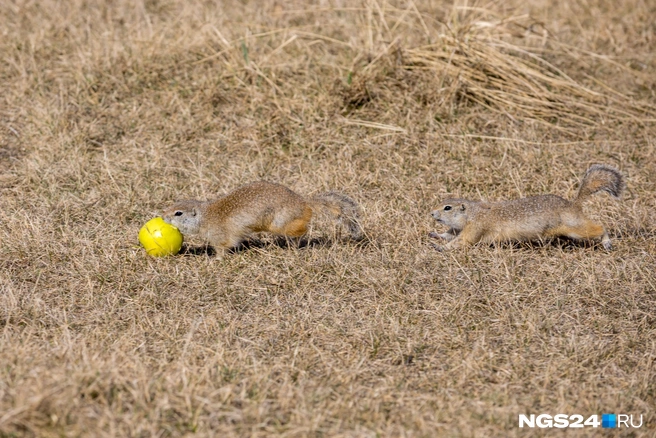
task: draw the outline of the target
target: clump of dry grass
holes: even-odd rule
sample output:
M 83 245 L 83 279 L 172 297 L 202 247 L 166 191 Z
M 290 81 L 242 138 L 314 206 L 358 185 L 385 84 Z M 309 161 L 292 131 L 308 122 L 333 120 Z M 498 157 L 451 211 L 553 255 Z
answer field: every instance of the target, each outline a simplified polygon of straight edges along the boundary
M 653 106 L 645 102 L 636 102 L 602 85 L 602 91 L 594 91 L 576 82 L 565 73 L 547 62 L 538 51 L 510 43 L 501 38 L 507 31 L 508 23 L 472 22 L 469 29 L 456 35 L 443 35 L 437 44 L 408 50 L 404 60 L 405 67 L 412 69 L 426 69 L 444 77 L 457 84 L 456 92 L 460 97 L 510 117 L 556 123 L 566 128 L 575 129 L 584 126 L 591 126 L 608 119 L 615 121 L 653 124 L 656 120 Z M 526 32 L 531 36 L 534 25 L 528 25 Z M 548 33 L 543 29 L 543 37 L 547 39 Z M 577 54 L 564 52 L 570 57 Z
M 409 45 L 404 35 L 388 35 L 394 40 L 377 54 L 370 55 L 370 60 L 357 73 L 361 75 L 345 96 L 347 106 L 359 107 L 372 100 L 375 94 L 368 87 L 396 68 L 422 72 L 422 80 L 433 88 L 431 99 L 435 99 L 435 93 L 444 95 L 437 99 L 454 106 L 460 103 L 469 103 L 506 116 L 515 121 L 534 120 L 573 134 L 585 127 L 614 122 L 644 125 L 653 125 L 656 121 L 656 109 L 651 102 L 632 98 L 613 89 L 598 78 L 587 76 L 590 87 L 575 79 L 548 59 L 556 59 L 570 69 L 581 66 L 581 59 L 592 54 L 561 42 L 544 24 L 527 15 L 503 17 L 493 11 L 482 8 L 456 5 L 448 16 L 430 31 L 419 14 L 418 18 L 425 31 L 426 44 Z M 402 15 L 402 11 L 392 9 L 384 16 L 380 11 L 380 19 L 384 24 L 389 15 Z M 605 59 L 608 63 L 618 65 L 611 60 Z M 629 70 L 620 64 L 621 70 Z
M 634 434 L 648 436 L 654 428 L 655 246 L 656 170 L 653 119 L 654 89 L 653 5 L 642 0 L 569 2 L 557 7 L 537 1 L 485 5 L 367 2 L 361 4 L 259 3 L 158 0 L 99 2 L 0 2 L 0 87 L 0 394 L 0 436 L 503 436 L 526 435 L 516 427 L 518 413 L 643 413 L 645 425 Z M 304 248 L 291 248 L 263 235 L 220 262 L 209 258 L 202 242 L 190 240 L 185 255 L 161 259 L 148 258 L 135 240 L 139 226 L 176 198 L 210 198 L 262 177 L 307 195 L 335 188 L 361 202 L 367 241 L 357 244 L 339 241 L 318 222 Z M 444 254 L 433 251 L 425 235 L 436 227 L 428 213 L 444 195 L 499 199 L 550 192 L 572 197 L 587 165 L 598 162 L 616 165 L 627 175 L 628 191 L 620 203 L 599 195 L 586 206 L 590 215 L 608 227 L 617 249 L 610 253 L 569 242 L 477 248 Z

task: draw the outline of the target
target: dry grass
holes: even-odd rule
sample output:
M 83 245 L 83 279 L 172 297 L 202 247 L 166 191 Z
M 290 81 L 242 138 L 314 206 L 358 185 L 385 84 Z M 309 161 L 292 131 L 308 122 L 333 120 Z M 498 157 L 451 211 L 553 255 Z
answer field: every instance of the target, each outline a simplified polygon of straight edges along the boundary
M 517 429 L 518 413 L 643 413 L 646 425 L 629 436 L 654 436 L 656 425 L 655 124 L 656 112 L 656 9 L 648 0 L 472 3 L 400 2 L 215 2 L 164 0 L 97 2 L 14 1 L 0 3 L 0 322 L 0 436 L 437 436 L 538 436 L 544 432 Z M 149 259 L 136 243 L 137 229 L 171 200 L 186 197 L 208 198 L 260 177 L 281 182 L 304 194 L 338 188 L 361 202 L 368 239 L 362 244 L 340 242 L 319 223 L 310 234 L 319 243 L 300 249 L 286 247 L 267 237 L 217 263 L 190 241 L 188 254 L 164 259 Z M 588 205 L 591 214 L 607 225 L 617 248 L 612 252 L 570 242 L 475 248 L 451 253 L 434 252 L 426 236 L 435 227 L 427 213 L 446 194 L 495 199 L 550 192 L 572 197 L 581 176 L 590 163 L 616 164 L 628 177 L 628 190 L 622 202 L 601 195 Z M 588 428 L 576 436 L 597 435 Z

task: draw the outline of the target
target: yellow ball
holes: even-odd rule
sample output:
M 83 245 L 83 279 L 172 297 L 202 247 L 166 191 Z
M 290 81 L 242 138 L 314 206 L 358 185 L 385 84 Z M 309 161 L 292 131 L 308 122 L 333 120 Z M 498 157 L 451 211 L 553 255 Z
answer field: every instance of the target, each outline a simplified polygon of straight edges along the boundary
M 177 228 L 167 223 L 161 217 L 157 217 L 150 220 L 140 229 L 138 237 L 140 242 L 148 254 L 155 257 L 159 257 L 177 254 L 181 249 L 183 241 L 183 236 Z

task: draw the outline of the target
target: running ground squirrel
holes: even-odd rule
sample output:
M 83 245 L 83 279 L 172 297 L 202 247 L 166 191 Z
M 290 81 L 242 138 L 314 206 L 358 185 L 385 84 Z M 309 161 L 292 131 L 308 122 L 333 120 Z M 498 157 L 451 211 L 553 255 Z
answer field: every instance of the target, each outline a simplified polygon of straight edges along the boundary
M 185 235 L 199 235 L 213 246 L 220 258 L 227 250 L 236 246 L 252 233 L 265 232 L 295 238 L 305 234 L 309 223 L 316 210 L 323 210 L 328 212 L 344 225 L 354 239 L 361 239 L 362 232 L 359 222 L 359 206 L 348 196 L 335 192 L 324 192 L 307 199 L 280 184 L 260 181 L 242 186 L 216 200 L 204 202 L 196 200 L 179 201 L 164 211 L 162 215 L 165 221 L 175 226 Z
M 525 240 L 564 236 L 574 239 L 600 239 L 606 251 L 612 249 L 611 241 L 603 226 L 588 219 L 583 212 L 582 205 L 589 197 L 600 191 L 604 191 L 619 199 L 625 184 L 622 174 L 614 167 L 603 165 L 592 165 L 586 172 L 576 198 L 570 201 L 556 195 L 541 195 L 506 201 L 495 202 L 473 201 L 456 198 L 447 199 L 431 214 L 437 221 L 450 227 L 448 232 L 440 234 L 432 232 L 428 236 L 445 240 L 449 243 L 437 249 L 449 249 L 474 244 L 480 241 L 489 243 L 502 241 Z

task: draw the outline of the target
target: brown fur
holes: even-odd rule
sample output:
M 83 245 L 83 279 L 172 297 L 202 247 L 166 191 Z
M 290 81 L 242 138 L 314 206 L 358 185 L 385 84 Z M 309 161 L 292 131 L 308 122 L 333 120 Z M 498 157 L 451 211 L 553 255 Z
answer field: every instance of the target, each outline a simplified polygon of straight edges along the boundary
M 575 239 L 600 239 L 605 249 L 611 250 L 612 246 L 610 239 L 603 226 L 588 219 L 582 209 L 582 203 L 592 195 L 600 191 L 605 191 L 616 197 L 620 196 L 624 186 L 624 180 L 620 172 L 613 167 L 602 165 L 594 165 L 589 168 L 584 177 L 577 197 L 572 201 L 550 194 L 498 202 L 471 201 L 464 199 L 447 199 L 431 214 L 437 221 L 450 227 L 449 231 L 441 234 L 431 233 L 430 237 L 441 238 L 448 242 L 442 249 L 449 249 L 480 242 L 519 241 L 564 236 Z
M 305 198 L 282 185 L 263 181 L 259 181 L 239 187 L 225 196 L 213 201 L 186 200 L 177 202 L 162 213 L 164 220 L 180 229 L 183 234 L 199 235 L 210 243 L 220 253 L 236 246 L 250 234 L 260 232 L 267 232 L 278 235 L 296 238 L 304 235 L 315 211 L 324 210 L 345 224 L 354 239 L 360 238 L 362 234 L 359 223 L 359 209 L 354 201 L 345 195 L 333 192 L 322 193 L 310 199 Z

